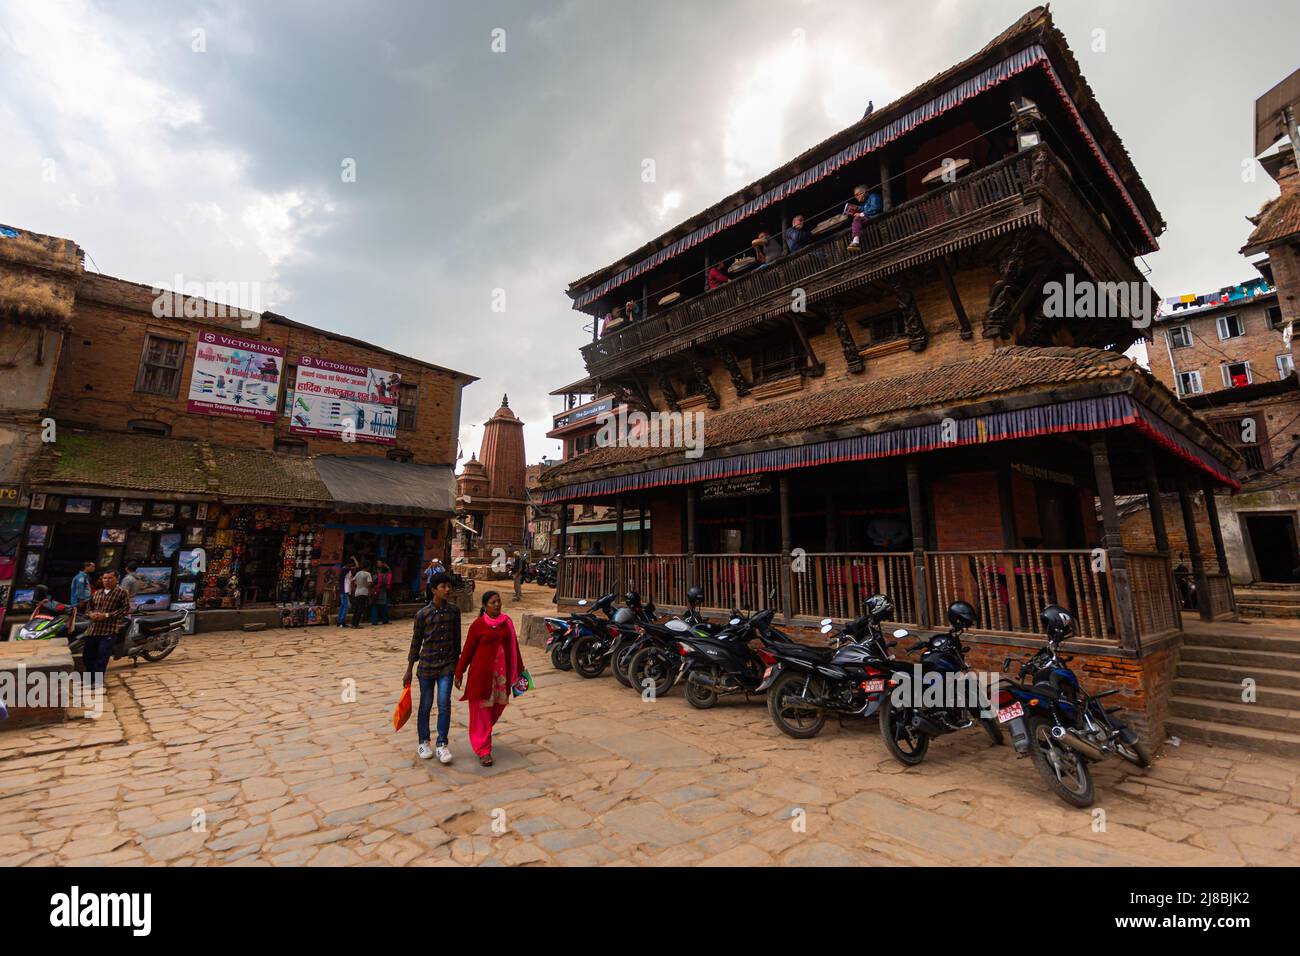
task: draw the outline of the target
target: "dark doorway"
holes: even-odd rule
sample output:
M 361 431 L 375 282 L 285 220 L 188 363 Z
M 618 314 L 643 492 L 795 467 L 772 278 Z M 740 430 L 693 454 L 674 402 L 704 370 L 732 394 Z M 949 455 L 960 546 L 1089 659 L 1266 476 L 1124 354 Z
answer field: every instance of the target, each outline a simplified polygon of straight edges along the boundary
M 1272 515 L 1243 515 L 1260 581 L 1268 582 L 1291 582 L 1297 580 L 1295 570 L 1299 563 L 1294 518 L 1289 514 Z
M 99 528 L 91 526 L 82 526 L 70 523 L 61 523 L 52 529 L 50 545 L 43 574 L 43 583 L 47 585 L 56 600 L 66 601 L 70 598 L 71 580 L 79 572 L 86 561 L 95 562 L 99 551 Z M 97 567 L 94 577 L 100 572 Z

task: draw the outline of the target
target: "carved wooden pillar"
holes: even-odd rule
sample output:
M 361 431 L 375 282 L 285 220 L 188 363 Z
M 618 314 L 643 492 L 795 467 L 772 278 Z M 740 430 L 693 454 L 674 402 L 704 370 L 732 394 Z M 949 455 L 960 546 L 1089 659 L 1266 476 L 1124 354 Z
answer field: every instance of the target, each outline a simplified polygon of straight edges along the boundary
M 1103 530 L 1103 546 L 1106 550 L 1108 578 L 1112 592 L 1116 618 L 1116 627 L 1121 647 L 1128 649 L 1140 656 L 1141 650 L 1126 554 L 1123 545 L 1107 442 L 1103 434 L 1090 439 L 1097 493 L 1101 502 Z
M 780 597 L 783 616 L 787 624 L 791 620 L 792 597 L 791 562 L 791 553 L 792 549 L 788 476 L 783 473 L 778 476 L 781 546 L 780 581 L 781 592 Z
M 1157 550 L 1166 556 L 1166 566 L 1169 571 L 1168 585 L 1171 590 L 1173 606 L 1181 621 L 1182 597 L 1173 572 L 1173 562 L 1169 560 L 1170 548 L 1162 500 L 1160 493 L 1158 473 L 1153 450 L 1148 446 L 1145 450 L 1144 479 L 1153 535 Z
M 719 352 L 721 358 L 735 389 L 737 396 L 745 396 L 751 391 L 752 385 L 745 376 L 735 354 L 731 350 L 727 349 Z
M 1228 565 L 1221 527 L 1214 492 L 1214 484 L 1207 476 L 1203 481 L 1203 491 L 1219 573 L 1225 576 L 1227 580 L 1231 610 L 1236 610 L 1235 598 L 1228 573 Z
M 658 384 L 664 397 L 665 402 L 670 410 L 674 412 L 680 411 L 679 397 L 674 388 L 670 378 L 665 369 L 661 367 L 657 371 L 656 376 Z
M 898 276 L 888 276 L 882 280 L 894 296 L 903 316 L 905 330 L 909 340 L 909 349 L 918 352 L 923 350 L 928 346 L 929 335 L 910 288 Z
M 906 460 L 906 471 L 913 554 L 913 581 L 914 603 L 918 627 L 928 627 L 932 624 L 928 603 L 929 592 L 925 546 L 926 524 L 924 510 L 924 497 L 918 460 L 913 456 Z
M 1188 552 L 1197 589 L 1197 610 L 1203 620 L 1212 620 L 1213 614 L 1209 597 L 1209 587 L 1199 543 L 1194 510 L 1194 493 L 1190 483 L 1186 476 L 1180 476 L 1178 483 L 1178 492 L 1185 530 Z
M 624 586 L 623 562 L 624 546 L 624 505 L 622 495 L 615 498 L 616 519 L 615 566 L 614 580 L 616 592 L 621 594 L 626 590 Z
M 696 537 L 696 493 L 694 485 L 688 484 L 686 488 L 686 520 L 687 588 L 697 585 L 695 565 Z
M 557 577 L 557 594 L 565 594 L 565 577 L 569 564 L 567 557 L 567 534 L 569 507 L 568 502 L 560 502 L 559 507 L 559 549 L 560 559 Z
M 701 390 L 707 400 L 708 407 L 715 410 L 720 407 L 720 400 L 710 381 L 707 369 L 697 353 L 689 352 L 688 358 L 692 371 Z

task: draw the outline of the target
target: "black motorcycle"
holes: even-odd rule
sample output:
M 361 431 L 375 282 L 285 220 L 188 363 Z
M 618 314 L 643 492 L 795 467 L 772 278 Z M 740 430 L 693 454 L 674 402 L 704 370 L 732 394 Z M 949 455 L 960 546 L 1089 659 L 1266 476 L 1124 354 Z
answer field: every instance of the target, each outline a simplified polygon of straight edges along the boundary
M 829 714 L 869 716 L 878 709 L 887 690 L 894 643 L 886 641 L 879 625 L 894 610 L 886 595 L 874 595 L 866 603 L 867 613 L 844 626 L 837 634 L 830 619 L 822 621 L 821 632 L 829 636 L 829 646 L 819 647 L 796 643 L 768 624 L 756 628 L 766 650 L 776 660 L 767 666 L 757 692 L 767 691 L 768 710 L 775 726 L 785 734 L 798 739 L 811 738 L 820 732 Z
M 1035 766 L 1050 789 L 1072 806 L 1087 807 L 1096 799 L 1089 764 L 1115 754 L 1138 767 L 1146 768 L 1152 759 L 1136 732 L 1115 716 L 1121 708 L 1106 708 L 1101 700 L 1119 689 L 1092 695 L 1084 692 L 1074 671 L 1068 667 L 1071 658 L 1059 655 L 1059 647 L 1073 632 L 1073 618 L 1066 609 L 1050 604 L 1039 617 L 1049 638 L 1045 646 L 1021 664 L 1018 683 L 1004 683 L 999 691 L 998 721 L 1008 726 L 1018 756 L 1031 755 Z M 1003 670 L 1009 670 L 1013 659 L 1006 657 Z
M 637 624 L 653 620 L 656 612 L 652 602 L 643 606 L 639 595 L 635 592 L 628 592 L 625 596 L 625 606 L 616 610 L 610 621 L 595 621 L 595 625 L 580 629 L 578 636 L 573 640 L 570 655 L 571 668 L 584 678 L 594 678 L 600 676 L 626 644 L 637 639 Z M 624 678 L 620 678 L 620 683 L 626 683 Z
M 693 636 L 706 637 L 718 634 L 724 627 L 703 618 L 699 611 L 704 592 L 694 587 L 687 591 L 688 610 L 681 616 L 659 623 L 653 622 L 653 617 L 639 623 L 636 635 L 614 659 L 616 677 L 621 663 L 625 669 L 626 685 L 641 693 L 653 683 L 655 697 L 666 695 L 684 674 L 679 640 Z M 737 612 L 733 612 L 733 623 L 737 620 Z
M 923 761 L 932 738 L 980 724 L 994 745 L 1002 744 L 1003 736 L 997 721 L 983 714 L 991 710 L 991 701 L 983 700 L 976 676 L 967 666 L 963 655 L 971 649 L 961 643 L 961 634 L 975 623 L 976 617 L 973 606 L 959 600 L 948 608 L 950 630 L 913 645 L 907 652 L 923 651 L 919 664 L 897 668 L 891 678 L 891 691 L 880 709 L 880 730 L 888 751 L 904 765 L 916 765 Z M 893 632 L 900 639 L 910 636 L 904 628 Z
M 768 666 L 776 664 L 776 657 L 762 647 L 756 648 L 750 643 L 757 629 L 768 625 L 774 613 L 771 609 L 747 618 L 735 611 L 726 626 L 707 636 L 695 630 L 678 638 L 686 699 L 690 705 L 698 709 L 712 708 L 721 696 L 743 693 L 747 698 L 758 693 Z
M 572 649 L 575 642 L 583 633 L 604 632 L 606 623 L 613 623 L 615 595 L 611 593 L 603 596 L 591 605 L 584 599 L 578 602 L 579 610 L 571 613 L 569 617 L 548 616 L 543 619 L 548 632 L 546 648 L 550 653 L 552 664 L 556 669 L 566 671 L 572 668 Z

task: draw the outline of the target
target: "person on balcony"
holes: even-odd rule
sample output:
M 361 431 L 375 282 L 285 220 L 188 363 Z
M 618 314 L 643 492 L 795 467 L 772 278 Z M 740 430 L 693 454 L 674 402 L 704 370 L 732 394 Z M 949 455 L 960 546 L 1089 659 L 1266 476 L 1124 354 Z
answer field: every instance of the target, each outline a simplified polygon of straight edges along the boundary
M 731 281 L 730 278 L 722 268 L 718 265 L 711 265 L 708 271 L 708 289 L 712 290 Z
M 861 249 L 861 239 L 866 222 L 877 217 L 882 212 L 882 204 L 879 194 L 871 191 L 864 185 L 859 185 L 853 189 L 853 198 L 846 204 L 844 212 L 851 216 L 851 240 L 848 248 L 855 251 Z
M 812 235 L 805 227 L 805 218 L 801 215 L 795 215 L 792 220 L 790 227 L 786 229 L 784 235 L 786 248 L 789 255 L 812 243 Z
M 779 239 L 772 236 L 766 231 L 760 231 L 757 236 L 751 243 L 759 264 L 758 268 L 763 268 L 775 262 L 785 254 Z
M 615 331 L 625 325 L 627 321 L 623 314 L 623 308 L 620 306 L 615 306 L 611 313 L 607 316 L 602 331 L 602 337 L 611 332 Z

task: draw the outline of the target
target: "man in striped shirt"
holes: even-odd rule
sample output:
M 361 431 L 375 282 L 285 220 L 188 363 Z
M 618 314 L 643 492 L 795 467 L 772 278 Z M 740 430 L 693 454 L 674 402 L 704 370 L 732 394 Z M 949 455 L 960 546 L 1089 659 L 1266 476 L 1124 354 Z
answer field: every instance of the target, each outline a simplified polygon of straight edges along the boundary
M 83 655 L 83 664 L 87 673 L 100 675 L 97 683 L 102 683 L 119 629 L 130 610 L 130 600 L 126 590 L 119 587 L 116 572 L 107 570 L 101 577 L 101 589 L 91 594 L 87 616 L 90 623 L 85 636 Z
M 449 600 L 452 589 L 450 577 L 443 571 L 432 576 L 432 600 L 416 614 L 403 684 L 409 686 L 414 670 L 418 679 L 420 690 L 417 718 L 419 738 L 418 755 L 422 760 L 435 756 L 444 764 L 452 763 L 452 755 L 448 745 L 451 717 L 451 696 L 454 673 L 461 651 L 461 633 L 460 608 Z M 435 698 L 438 706 L 436 747 L 430 748 L 430 715 Z

